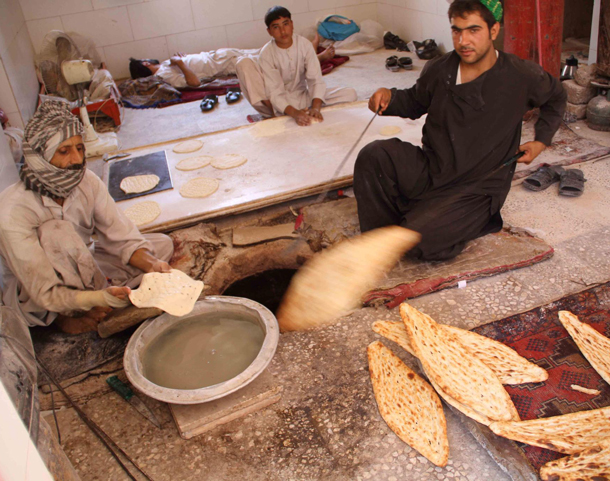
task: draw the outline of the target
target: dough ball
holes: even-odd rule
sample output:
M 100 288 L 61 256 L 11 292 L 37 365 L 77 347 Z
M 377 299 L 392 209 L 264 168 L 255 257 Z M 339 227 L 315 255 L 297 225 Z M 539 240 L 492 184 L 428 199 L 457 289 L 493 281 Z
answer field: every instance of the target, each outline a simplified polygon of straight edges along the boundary
M 131 176 L 123 178 L 120 184 L 120 188 L 127 194 L 136 193 L 140 193 L 145 192 L 151 190 L 157 186 L 160 180 L 159 176 L 152 174 L 145 175 Z
M 201 156 L 190 157 L 182 160 L 176 165 L 176 170 L 186 171 L 190 171 L 199 169 L 204 167 L 210 164 L 213 159 L 214 158 L 210 156 L 205 155 Z
M 191 179 L 180 188 L 180 193 L 183 197 L 190 198 L 203 198 L 211 195 L 219 188 L 219 183 L 217 179 L 201 177 L 196 177 L 198 178 Z
M 127 208 L 123 213 L 138 227 L 149 223 L 155 220 L 161 213 L 161 209 L 158 203 L 154 201 L 144 201 Z
M 188 140 L 178 144 L 173 148 L 173 152 L 178 153 L 189 153 L 194 152 L 198 150 L 203 146 L 203 142 L 199 140 Z
M 229 169 L 237 167 L 242 165 L 247 162 L 247 158 L 241 155 L 237 154 L 226 154 L 221 156 L 216 157 L 212 160 L 211 164 L 214 168 L 221 169 Z
M 379 131 L 380 134 L 386 136 L 390 136 L 395 135 L 401 132 L 403 132 L 402 131 L 401 127 L 397 126 L 383 126 Z

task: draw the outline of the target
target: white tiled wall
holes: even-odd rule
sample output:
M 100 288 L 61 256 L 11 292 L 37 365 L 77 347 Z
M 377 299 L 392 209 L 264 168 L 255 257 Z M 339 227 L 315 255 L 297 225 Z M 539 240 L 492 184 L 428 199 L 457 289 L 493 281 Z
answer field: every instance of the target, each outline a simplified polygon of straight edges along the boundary
M 344 15 L 357 21 L 368 19 L 378 20 L 378 0 L 153 0 L 0 0 L 0 4 L 6 1 L 20 2 L 27 26 L 35 51 L 39 50 L 45 34 L 52 29 L 62 29 L 67 32 L 73 31 L 93 39 L 114 78 L 128 77 L 128 57 L 165 59 L 177 51 L 190 53 L 223 47 L 254 48 L 262 47 L 269 39 L 262 19 L 268 8 L 277 4 L 285 5 L 292 12 L 297 32 L 314 25 L 317 20 L 334 13 Z M 425 5 L 430 0 L 418 0 Z
M 447 15 L 449 4 L 448 0 L 377 0 L 378 20 L 384 27 L 400 37 L 407 42 L 413 40 L 421 41 L 430 38 L 434 39 L 443 51 L 449 51 L 453 49 L 449 21 Z
M 7 114 L 12 125 L 21 128 L 34 112 L 38 93 L 38 84 L 34 67 L 34 54 L 30 37 L 23 13 L 18 0 L 0 0 L 0 106 Z

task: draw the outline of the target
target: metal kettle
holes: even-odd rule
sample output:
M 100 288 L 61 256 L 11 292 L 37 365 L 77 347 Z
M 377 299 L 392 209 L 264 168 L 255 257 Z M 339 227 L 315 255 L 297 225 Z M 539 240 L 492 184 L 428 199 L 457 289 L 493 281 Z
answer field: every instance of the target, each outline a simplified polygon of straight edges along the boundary
M 566 63 L 561 72 L 560 80 L 562 81 L 564 80 L 573 79 L 575 73 L 578 68 L 578 59 L 573 56 L 575 55 L 570 55 L 570 57 L 566 59 Z

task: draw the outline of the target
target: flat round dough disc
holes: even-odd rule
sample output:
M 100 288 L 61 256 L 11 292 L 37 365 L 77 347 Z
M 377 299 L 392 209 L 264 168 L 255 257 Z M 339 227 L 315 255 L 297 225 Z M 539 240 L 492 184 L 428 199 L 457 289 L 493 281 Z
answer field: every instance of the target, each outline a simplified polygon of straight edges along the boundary
M 211 164 L 214 168 L 221 169 L 229 169 L 237 167 L 242 165 L 247 162 L 247 158 L 241 155 L 237 154 L 226 154 L 221 156 L 216 157 L 212 160 Z
M 161 209 L 158 203 L 154 201 L 146 201 L 134 205 L 126 209 L 123 213 L 137 226 L 139 226 L 147 224 L 155 220 L 161 213 Z
M 183 197 L 192 198 L 203 198 L 211 195 L 219 188 L 219 183 L 217 179 L 201 177 L 196 177 L 198 178 L 191 179 L 180 188 L 180 193 Z
M 395 126 L 389 125 L 391 126 L 385 126 L 380 129 L 379 132 L 381 135 L 388 136 L 394 135 L 399 133 L 403 131 L 402 130 L 400 126 Z
M 173 152 L 178 153 L 189 153 L 194 152 L 198 150 L 203 146 L 203 142 L 199 140 L 187 140 L 189 141 L 182 142 L 178 144 L 173 148 Z
M 199 169 L 204 167 L 210 164 L 213 159 L 213 157 L 205 155 L 200 156 L 190 157 L 180 161 L 176 166 L 176 170 L 186 171 L 190 171 Z
M 127 194 L 136 193 L 140 193 L 145 192 L 151 190 L 157 186 L 160 180 L 159 176 L 152 174 L 145 175 L 131 176 L 123 178 L 120 184 L 120 188 Z

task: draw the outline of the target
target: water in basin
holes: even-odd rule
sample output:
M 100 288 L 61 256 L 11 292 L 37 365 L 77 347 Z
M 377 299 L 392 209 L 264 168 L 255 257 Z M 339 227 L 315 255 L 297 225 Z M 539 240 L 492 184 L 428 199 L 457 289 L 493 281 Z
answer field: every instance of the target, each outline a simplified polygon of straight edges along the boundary
M 257 322 L 235 313 L 210 313 L 192 318 L 172 326 L 152 341 L 142 354 L 143 375 L 157 385 L 174 389 L 197 389 L 215 385 L 233 378 L 245 370 L 258 355 L 265 337 L 263 329 Z

